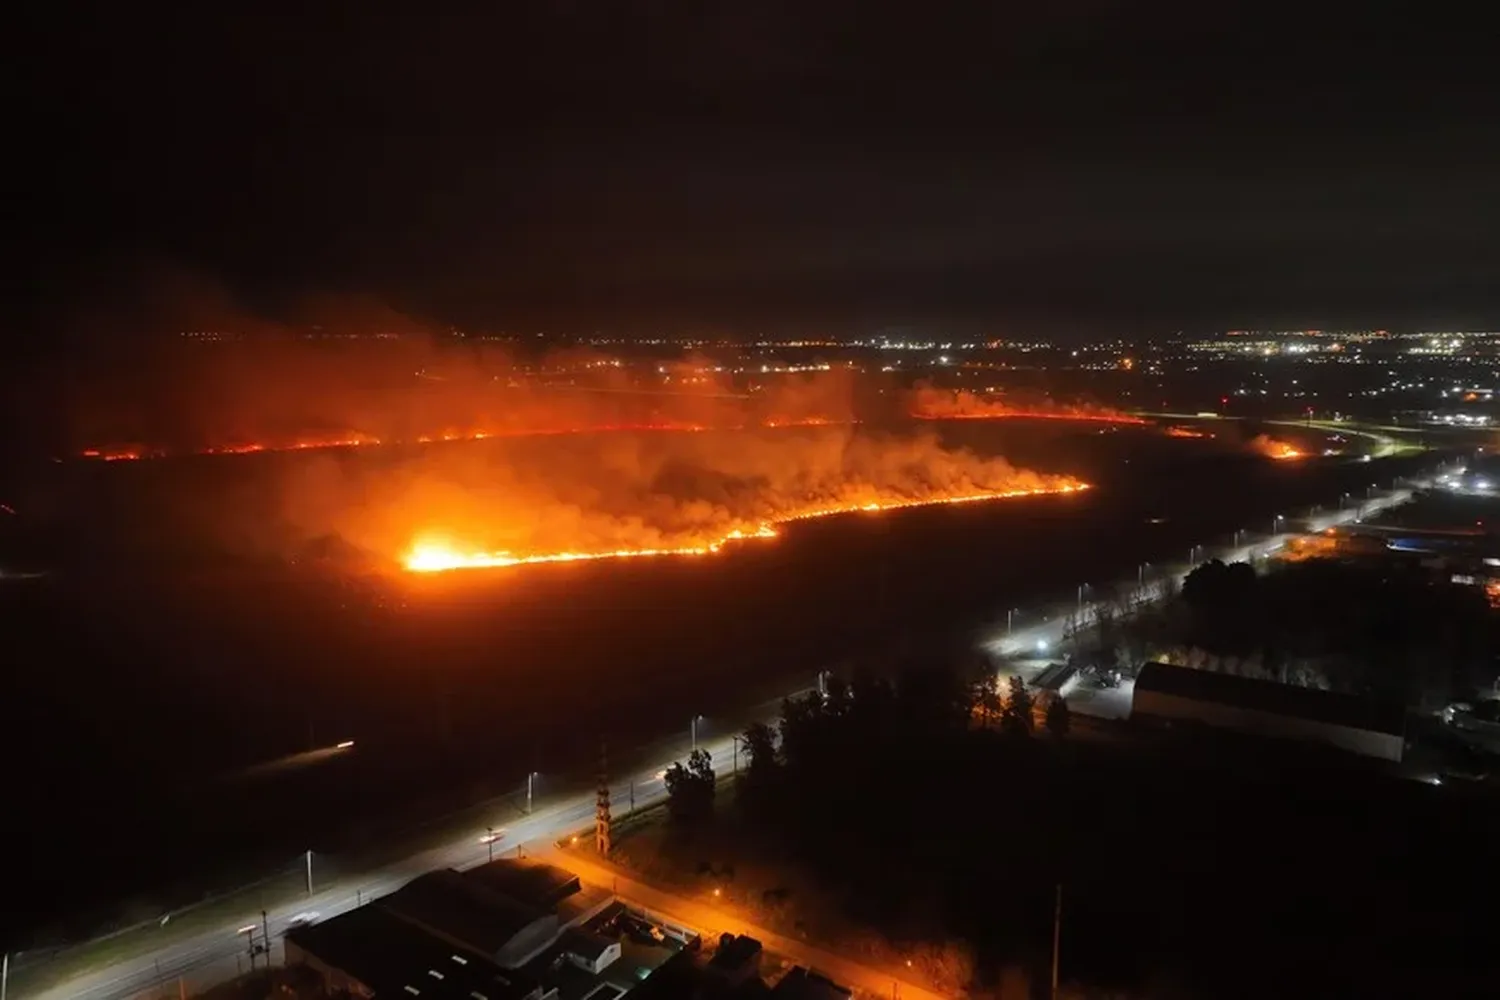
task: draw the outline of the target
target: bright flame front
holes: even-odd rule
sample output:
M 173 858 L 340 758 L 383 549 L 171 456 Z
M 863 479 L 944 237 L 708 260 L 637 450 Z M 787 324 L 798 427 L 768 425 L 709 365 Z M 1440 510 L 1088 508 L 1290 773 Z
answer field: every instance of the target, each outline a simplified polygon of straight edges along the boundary
M 429 537 L 416 542 L 400 561 L 409 572 L 428 573 L 465 569 L 501 568 L 535 564 L 665 556 L 704 556 L 718 553 L 728 544 L 743 540 L 776 538 L 779 533 L 775 525 L 858 512 L 876 512 L 948 504 L 965 504 L 1028 496 L 1069 494 L 1088 489 L 1088 483 L 1069 481 L 1055 487 L 989 492 L 914 500 L 893 499 L 810 508 L 785 514 L 749 529 L 737 529 L 699 545 L 665 548 L 640 548 L 590 552 L 564 551 L 525 554 L 501 551 L 476 551 L 458 546 L 448 541 Z

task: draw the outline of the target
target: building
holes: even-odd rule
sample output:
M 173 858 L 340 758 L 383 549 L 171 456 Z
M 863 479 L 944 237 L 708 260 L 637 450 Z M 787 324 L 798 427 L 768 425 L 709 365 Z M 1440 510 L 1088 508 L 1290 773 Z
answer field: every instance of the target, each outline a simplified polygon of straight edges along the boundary
M 428 1000 L 544 1000 L 540 984 L 529 976 L 504 969 L 485 957 L 437 938 L 377 905 L 361 907 L 336 918 L 289 931 L 285 938 L 286 964 L 308 967 L 322 978 L 325 991 L 332 995 L 343 993 L 362 998 L 400 997 Z
M 763 948 L 761 942 L 748 936 L 723 933 L 720 939 L 718 947 L 706 967 L 706 972 L 711 976 L 730 986 L 739 986 L 753 979 L 758 979 Z
M 1378 704 L 1354 696 L 1152 662 L 1142 667 L 1134 686 L 1131 718 L 1169 724 L 1199 724 L 1273 738 L 1308 741 L 1375 758 L 1400 762 L 1405 749 L 1405 708 Z
M 852 991 L 813 971 L 797 966 L 788 971 L 776 985 L 771 994 L 774 1000 L 848 1000 L 852 995 Z
M 468 1000 L 541 1000 L 552 993 L 522 967 L 563 941 L 566 960 L 596 974 L 620 957 L 620 943 L 598 938 L 578 927 L 608 907 L 613 897 L 603 890 L 584 891 L 576 875 L 551 866 L 503 859 L 465 872 L 446 869 L 423 874 L 382 899 L 331 919 L 291 930 L 286 935 L 287 962 L 316 970 L 330 992 L 342 990 L 361 997 L 462 997 Z

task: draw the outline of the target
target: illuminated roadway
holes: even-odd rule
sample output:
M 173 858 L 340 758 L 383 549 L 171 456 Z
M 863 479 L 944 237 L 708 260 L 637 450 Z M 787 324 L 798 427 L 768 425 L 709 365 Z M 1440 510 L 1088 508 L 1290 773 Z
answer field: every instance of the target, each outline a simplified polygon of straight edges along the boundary
M 240 929 L 254 926 L 257 941 L 261 934 L 260 914 L 256 910 L 218 927 L 28 995 L 43 1000 L 110 1000 L 159 995 L 164 987 L 174 991 L 180 977 L 189 990 L 199 989 L 227 980 L 248 967 L 248 940 Z M 449 846 L 423 853 L 377 871 L 346 878 L 309 896 L 268 911 L 267 921 L 271 938 L 278 941 L 300 915 L 314 913 L 324 920 L 392 892 L 419 874 L 444 867 L 467 868 L 487 861 L 490 851 L 478 831 Z M 496 855 L 530 841 L 550 842 L 590 825 L 596 807 L 592 792 L 505 825 L 493 845 Z M 995 652 L 1012 652 L 1061 641 L 1068 616 L 1064 612 L 988 645 Z M 1353 508 L 1307 519 L 1313 530 L 1321 530 L 1407 502 L 1411 490 L 1391 491 Z M 1245 561 L 1275 550 L 1284 543 L 1289 533 L 1277 533 L 1255 544 L 1229 549 L 1204 550 L 1203 556 Z M 634 801 L 637 809 L 661 801 L 666 794 L 659 767 L 634 775 Z M 723 775 L 733 767 L 733 748 L 730 740 L 704 741 L 700 745 L 711 754 L 716 772 Z M 616 816 L 624 816 L 632 801 L 628 774 L 612 785 L 612 807 Z M 1097 605 L 1084 602 L 1079 608 L 1085 621 Z M 779 700 L 762 706 L 769 718 L 779 705 Z M 1159 594 L 1160 577 L 1145 585 Z M 1180 582 L 1190 567 L 1175 574 Z
M 190 992 L 230 979 L 241 969 L 248 970 L 248 939 L 239 929 L 253 926 L 257 942 L 263 930 L 258 910 L 216 928 L 28 996 L 46 1000 L 117 1000 L 161 993 L 160 987 L 170 986 L 173 997 L 180 977 Z M 474 834 L 446 847 L 419 854 L 387 868 L 343 880 L 312 895 L 268 911 L 267 922 L 273 941 L 281 938 L 300 914 L 316 913 L 319 919 L 330 918 L 394 891 L 416 876 L 435 869 L 472 867 L 488 861 L 490 850 L 477 829 Z M 592 793 L 508 823 L 492 845 L 497 856 L 531 840 L 549 842 L 592 823 L 595 805 Z M 664 799 L 666 790 L 659 769 L 635 775 L 634 800 L 638 809 Z M 702 741 L 701 747 L 711 753 L 716 773 L 729 773 L 733 763 L 731 740 Z M 628 777 L 613 786 L 612 807 L 616 816 L 623 816 L 631 803 Z M 279 950 L 273 949 L 273 957 L 279 961 Z

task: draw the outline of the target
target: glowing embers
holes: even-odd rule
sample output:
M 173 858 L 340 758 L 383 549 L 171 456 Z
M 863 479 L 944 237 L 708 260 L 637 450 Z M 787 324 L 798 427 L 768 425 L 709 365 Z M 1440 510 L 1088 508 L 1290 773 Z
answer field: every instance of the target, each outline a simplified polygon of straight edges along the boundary
M 1251 449 L 1266 457 L 1278 460 L 1293 460 L 1305 457 L 1304 453 L 1288 442 L 1277 440 L 1265 435 L 1259 435 L 1249 442 Z
M 732 543 L 753 539 L 767 539 L 779 536 L 774 525 L 861 512 L 877 512 L 947 504 L 965 504 L 1029 496 L 1069 494 L 1088 489 L 1088 483 L 1068 481 L 1053 487 L 997 491 L 913 500 L 894 499 L 818 507 L 785 514 L 749 529 L 737 529 L 703 544 L 664 548 L 646 548 L 591 552 L 568 551 L 525 554 L 466 550 L 445 540 L 428 538 L 417 541 L 400 561 L 409 572 L 428 573 L 465 569 L 505 568 L 526 565 L 630 558 L 703 556 L 716 554 Z

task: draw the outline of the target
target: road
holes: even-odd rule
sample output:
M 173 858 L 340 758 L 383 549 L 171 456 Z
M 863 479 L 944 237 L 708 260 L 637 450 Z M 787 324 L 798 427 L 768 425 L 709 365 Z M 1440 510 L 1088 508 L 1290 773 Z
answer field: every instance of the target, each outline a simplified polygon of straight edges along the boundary
M 847 959 L 799 940 L 785 937 L 736 915 L 727 907 L 694 900 L 645 884 L 607 863 L 554 849 L 542 855 L 550 862 L 574 872 L 584 881 L 610 890 L 626 901 L 669 920 L 712 936 L 727 932 L 747 935 L 760 941 L 767 951 L 786 957 L 843 985 L 850 986 L 874 996 L 896 995 L 909 1000 L 941 1000 L 940 996 L 883 971 Z
M 257 942 L 262 934 L 260 913 L 248 913 L 222 926 L 28 996 L 43 1000 L 122 1000 L 139 997 L 177 997 L 180 978 L 189 993 L 227 980 L 248 967 L 248 941 L 239 928 L 254 926 Z M 443 848 L 416 855 L 397 864 L 347 880 L 268 913 L 266 922 L 273 941 L 277 943 L 299 914 L 314 912 L 325 920 L 394 891 L 419 874 L 443 867 L 468 868 L 487 861 L 491 847 L 481 841 L 481 829 L 473 836 Z M 550 842 L 593 821 L 595 804 L 592 793 L 566 802 L 509 824 L 493 845 L 495 855 L 514 850 L 530 841 Z M 637 809 L 659 801 L 666 796 L 659 770 L 634 775 L 634 799 Z M 729 739 L 703 742 L 701 747 L 711 753 L 716 771 L 727 773 L 733 765 L 733 745 Z M 615 781 L 611 802 L 617 816 L 623 815 L 630 805 L 629 775 Z M 280 960 L 279 945 L 273 948 L 273 958 Z
M 1056 608 L 1042 620 L 1014 630 L 984 643 L 984 647 L 994 655 L 1007 656 L 1032 651 L 1044 652 L 1062 642 L 1071 617 L 1087 624 L 1109 602 L 1081 600 L 1075 606 Z M 1384 492 L 1353 507 L 1307 518 L 1306 522 L 1313 531 L 1321 531 L 1381 512 L 1408 502 L 1412 496 L 1411 488 Z M 1250 561 L 1276 551 L 1290 538 L 1306 532 L 1275 532 L 1252 544 L 1218 548 L 1200 547 L 1199 561 L 1217 558 L 1227 562 Z M 1157 575 L 1137 584 L 1142 600 L 1161 596 L 1164 576 Z M 1184 562 L 1168 577 L 1180 585 L 1197 563 Z M 1278 525 L 1286 522 L 1279 518 L 1274 523 Z
M 248 940 L 240 929 L 261 925 L 260 912 L 248 912 L 221 926 L 162 946 L 41 991 L 23 994 L 11 988 L 11 997 L 41 1000 L 124 1000 L 128 998 L 177 996 L 180 981 L 190 992 L 227 980 L 248 967 Z M 490 851 L 477 828 L 473 836 L 439 849 L 420 854 L 383 869 L 344 879 L 308 897 L 270 911 L 266 917 L 276 959 L 281 937 L 299 915 L 313 911 L 325 920 L 392 892 L 417 875 L 443 867 L 466 868 L 486 861 Z M 590 793 L 539 811 L 519 822 L 510 823 L 493 845 L 496 855 L 530 841 L 550 842 L 591 822 L 595 799 Z M 612 804 L 619 816 L 630 806 L 630 778 L 634 780 L 634 800 L 637 807 L 648 806 L 665 798 L 665 786 L 659 775 L 667 761 L 650 771 L 619 777 L 613 785 Z M 1065 624 L 1066 611 L 990 644 L 992 651 L 1009 652 L 1060 642 Z M 1285 542 L 1286 534 L 1276 534 L 1253 545 L 1203 553 L 1203 558 L 1246 559 L 1273 549 Z M 720 774 L 730 770 L 734 759 L 731 740 L 702 741 Z M 1403 489 L 1363 503 L 1365 515 L 1405 502 L 1411 494 Z M 1351 508 L 1312 519 L 1317 530 L 1354 519 L 1360 512 Z M 1080 606 L 1086 615 L 1096 606 L 1085 603 Z M 819 967 L 836 974 L 835 966 L 825 963 Z M 768 717 L 775 713 L 775 704 L 766 705 Z

